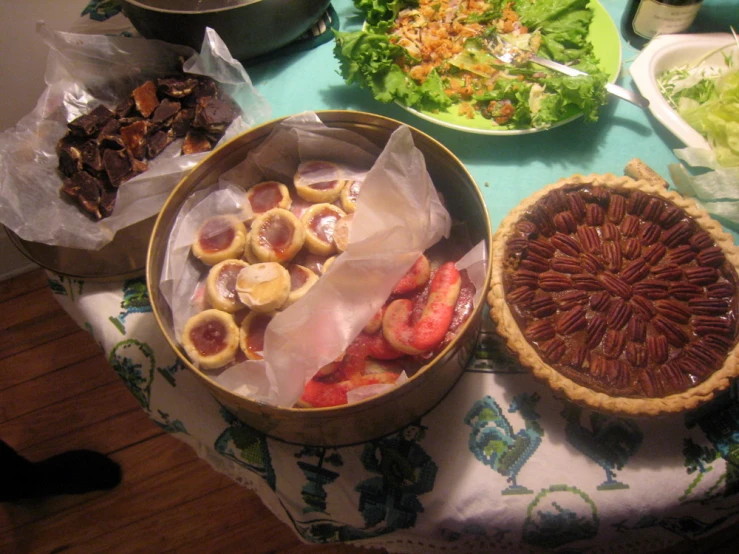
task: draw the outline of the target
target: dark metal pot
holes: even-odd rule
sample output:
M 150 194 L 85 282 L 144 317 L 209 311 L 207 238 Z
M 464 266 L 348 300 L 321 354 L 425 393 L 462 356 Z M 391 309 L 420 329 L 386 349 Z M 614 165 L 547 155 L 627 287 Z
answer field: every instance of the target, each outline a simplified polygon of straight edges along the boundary
M 137 31 L 145 38 L 162 40 L 171 43 L 187 45 L 198 51 L 201 47 L 206 27 L 214 29 L 227 45 L 234 58 L 243 61 L 278 49 L 292 42 L 319 20 L 329 5 L 330 0 L 122 0 L 123 11 Z

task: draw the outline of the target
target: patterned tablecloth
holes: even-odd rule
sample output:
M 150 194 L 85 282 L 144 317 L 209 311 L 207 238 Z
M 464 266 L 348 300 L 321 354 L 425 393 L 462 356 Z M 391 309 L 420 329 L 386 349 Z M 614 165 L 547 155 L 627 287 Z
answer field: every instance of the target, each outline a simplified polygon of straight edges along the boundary
M 590 550 L 646 552 L 716 533 L 739 522 L 739 401 L 734 388 L 698 412 L 655 420 L 629 420 L 592 413 L 560 400 L 506 355 L 490 327 L 487 313 L 474 358 L 450 394 L 428 414 L 391 436 L 363 444 L 338 448 L 301 447 L 274 440 L 244 425 L 223 408 L 177 359 L 156 325 L 143 278 L 117 282 L 79 281 L 49 273 L 51 287 L 64 308 L 100 342 L 112 366 L 154 422 L 191 446 L 216 469 L 257 492 L 267 507 L 308 543 L 348 542 L 386 547 L 389 551 L 510 552 L 555 549 L 570 552 Z M 661 173 L 673 160 L 672 148 L 679 146 L 636 106 L 614 103 L 602 115 L 606 123 L 588 126 L 579 121 L 544 135 L 507 138 L 470 136 L 419 121 L 396 106 L 381 106 L 362 91 L 346 91 L 328 45 L 248 69 L 255 83 L 272 105 L 274 117 L 316 109 L 336 108 L 375 111 L 414 124 L 443 142 L 463 159 L 483 191 L 494 225 L 523 198 L 550 182 L 575 172 L 620 172 L 626 161 L 638 155 Z M 87 14 L 105 22 L 117 9 L 110 2 L 92 2 Z M 343 22 L 356 26 L 350 0 L 333 2 Z M 602 0 L 617 21 L 624 3 Z M 572 136 L 580 137 L 575 155 Z
M 739 523 L 739 401 L 731 391 L 699 412 L 656 420 L 639 421 L 599 415 L 558 399 L 506 355 L 495 333 L 483 328 L 474 358 L 450 394 L 428 414 L 393 435 L 364 444 L 335 448 L 300 447 L 270 438 L 236 420 L 178 360 L 158 328 L 149 303 L 144 278 L 108 283 L 72 280 L 49 273 L 50 285 L 64 309 L 102 345 L 111 365 L 147 413 L 161 427 L 193 447 L 211 466 L 258 493 L 267 507 L 308 543 L 352 541 L 400 552 L 456 552 L 533 551 L 558 547 L 572 553 L 597 546 L 605 552 L 627 547 L 634 552 L 654 551 L 686 538 L 697 539 Z

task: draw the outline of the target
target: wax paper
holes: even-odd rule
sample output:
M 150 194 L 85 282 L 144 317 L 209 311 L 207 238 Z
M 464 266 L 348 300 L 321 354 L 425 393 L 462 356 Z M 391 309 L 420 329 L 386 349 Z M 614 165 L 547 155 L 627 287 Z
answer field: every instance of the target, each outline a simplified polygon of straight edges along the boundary
M 242 65 L 232 57 L 220 37 L 211 29 L 207 30 L 200 54 L 190 48 L 141 38 L 56 32 L 43 23 L 38 23 L 38 36 L 50 47 L 45 78 L 47 85 L 34 110 L 0 135 L 0 222 L 25 240 L 47 244 L 91 250 L 100 249 L 111 241 L 118 230 L 155 215 L 179 180 L 208 153 L 181 156 L 181 139 L 174 142 L 149 164 L 149 170 L 120 185 L 113 215 L 96 223 L 74 203 L 61 196 L 62 178 L 57 168 L 56 144 L 67 131 L 66 124 L 100 104 L 113 108 L 135 88 L 150 78 L 168 76 L 178 70 L 210 76 L 221 83 L 222 87 L 241 107 L 243 115 L 233 122 L 220 143 L 270 117 L 270 107 L 253 86 Z
M 349 246 L 302 299 L 276 315 L 266 329 L 264 360 L 244 362 L 209 374 L 223 387 L 248 398 L 278 406 L 292 406 L 298 399 L 305 385 L 321 367 L 337 359 L 387 299 L 393 287 L 423 252 L 450 233 L 451 220 L 427 172 L 423 155 L 414 145 L 410 130 L 403 125 L 395 131 L 382 151 L 362 137 L 350 131 L 326 127 L 313 113 L 305 113 L 283 120 L 260 146 L 251 152 L 245 161 L 221 176 L 217 185 L 194 194 L 183 206 L 171 234 L 160 290 L 173 310 L 175 333 L 178 339 L 187 319 L 202 308 L 197 293 L 204 277 L 202 265 L 188 253 L 199 224 L 214 213 L 240 214 L 245 220 L 245 190 L 263 180 L 272 179 L 290 183 L 299 163 L 312 159 L 329 159 L 340 166 L 344 176 L 363 181 L 351 231 Z M 466 263 L 471 268 L 484 259 L 485 248 L 478 248 Z M 471 273 L 482 277 L 476 287 L 483 289 L 485 269 Z

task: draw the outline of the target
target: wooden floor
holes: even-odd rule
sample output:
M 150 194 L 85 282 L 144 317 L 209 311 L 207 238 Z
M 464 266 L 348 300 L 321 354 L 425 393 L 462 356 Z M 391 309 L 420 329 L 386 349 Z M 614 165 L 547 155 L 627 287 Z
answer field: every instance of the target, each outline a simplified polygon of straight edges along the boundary
M 38 501 L 0 504 L 0 553 L 166 553 L 216 553 L 357 554 L 370 551 L 349 546 L 314 546 L 302 544 L 293 532 L 266 509 L 257 496 L 214 471 L 189 448 L 154 425 L 109 366 L 96 343 L 59 306 L 47 286 L 45 272 L 37 270 L 0 283 L 0 437 L 32 462 L 70 449 L 87 448 L 106 453 L 123 466 L 123 484 L 111 491 L 53 498 Z M 686 543 L 661 554 L 686 554 L 735 552 L 739 529 L 702 543 Z
M 0 504 L 0 553 L 113 553 L 138 552 L 217 553 L 354 554 L 371 551 L 348 546 L 313 546 L 303 544 L 294 533 L 263 506 L 258 496 L 218 473 L 196 456 L 193 450 L 155 426 L 107 363 L 98 345 L 60 308 L 47 285 L 45 273 L 38 270 L 0 283 L 0 437 L 32 462 L 70 449 L 87 448 L 108 454 L 123 467 L 123 483 L 112 491 L 51 498 L 40 501 Z

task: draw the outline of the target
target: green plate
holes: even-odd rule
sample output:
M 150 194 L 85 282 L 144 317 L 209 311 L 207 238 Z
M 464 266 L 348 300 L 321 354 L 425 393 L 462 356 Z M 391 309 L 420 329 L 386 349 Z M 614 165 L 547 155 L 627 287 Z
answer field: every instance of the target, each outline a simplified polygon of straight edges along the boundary
M 621 41 L 618 29 L 606 9 L 596 0 L 591 0 L 590 5 L 593 10 L 594 15 L 588 38 L 593 45 L 594 52 L 600 62 L 600 66 L 609 76 L 609 82 L 615 82 L 620 72 L 621 66 Z M 398 103 L 401 107 L 423 119 L 450 128 L 465 132 L 492 135 L 517 135 L 533 133 L 547 130 L 564 124 L 581 116 L 581 112 L 575 112 L 570 116 L 546 128 L 510 129 L 504 130 L 491 128 L 491 121 L 477 114 L 473 119 L 458 115 L 458 105 L 453 105 L 444 112 L 433 112 L 413 109 Z

